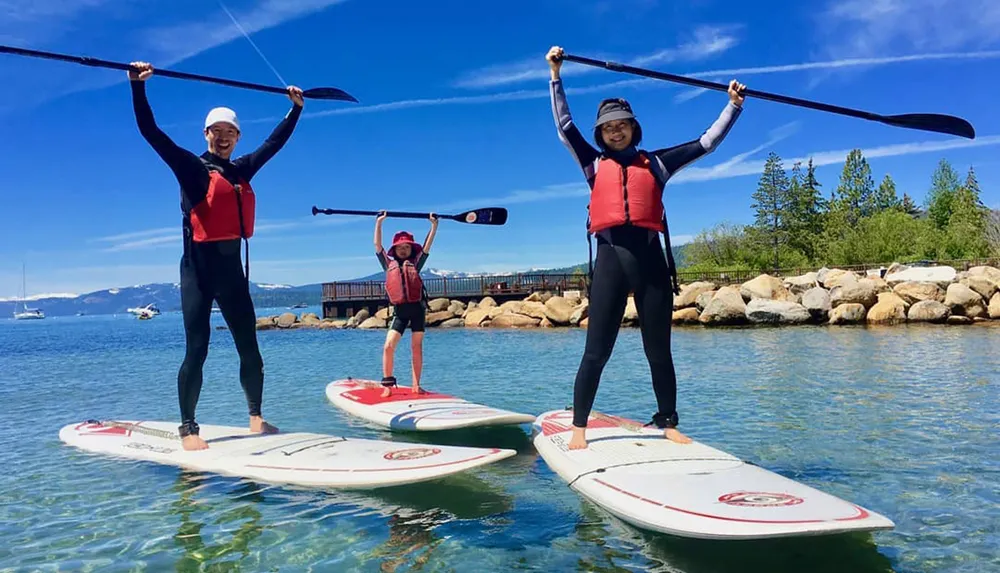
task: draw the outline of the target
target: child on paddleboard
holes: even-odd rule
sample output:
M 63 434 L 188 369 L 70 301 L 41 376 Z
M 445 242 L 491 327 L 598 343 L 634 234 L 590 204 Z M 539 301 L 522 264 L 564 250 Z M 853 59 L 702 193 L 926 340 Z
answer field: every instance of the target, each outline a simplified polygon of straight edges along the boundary
M 420 382 L 422 367 L 422 345 L 424 334 L 426 310 L 423 284 L 419 273 L 425 263 L 437 229 L 438 219 L 432 212 L 429 216 L 431 227 L 423 245 L 416 244 L 411 233 L 404 231 L 397 232 L 388 251 L 383 249 L 382 236 L 382 224 L 387 215 L 384 210 L 377 218 L 374 239 L 377 258 L 386 274 L 385 289 L 393 309 L 393 319 L 386 338 L 383 350 L 383 372 L 382 385 L 385 389 L 381 397 L 389 397 L 397 384 L 393 372 L 395 350 L 407 326 L 410 326 L 411 336 L 413 393 L 422 393 Z
M 744 86 L 733 79 L 729 84 L 728 101 L 715 122 L 700 137 L 679 145 L 650 151 L 638 149 L 643 133 L 628 101 L 616 97 L 601 101 L 592 134 L 599 149 L 592 146 L 572 119 L 560 75 L 563 49 L 555 45 L 546 55 L 551 71 L 550 90 L 552 109 L 558 136 L 577 161 L 591 189 L 587 232 L 596 236 L 597 255 L 592 274 L 586 344 L 574 383 L 573 428 L 569 449 L 586 449 L 586 428 L 603 369 L 611 356 L 630 291 L 634 293 L 644 349 L 652 376 L 652 384 L 658 407 L 650 422 L 663 430 L 666 438 L 677 443 L 688 443 L 692 440 L 677 430 L 676 381 L 670 339 L 674 293 L 679 293 L 662 198 L 665 183 L 681 169 L 712 152 L 722 142 L 742 112 Z M 666 253 L 658 235 L 662 232 L 666 238 Z

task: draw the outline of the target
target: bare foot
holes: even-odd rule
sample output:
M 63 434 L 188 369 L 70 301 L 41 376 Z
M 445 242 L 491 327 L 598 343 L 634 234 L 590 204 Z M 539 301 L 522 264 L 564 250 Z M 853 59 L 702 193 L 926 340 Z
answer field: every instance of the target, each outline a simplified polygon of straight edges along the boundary
M 208 444 L 198 435 L 192 434 L 182 438 L 182 446 L 184 450 L 191 451 L 208 449 Z
M 572 435 L 568 448 L 572 450 L 586 449 L 588 445 L 585 436 L 586 432 L 586 428 L 579 428 L 574 426 L 572 429 Z
M 680 432 L 675 428 L 667 428 L 664 433 L 665 438 L 671 441 L 682 444 L 688 444 L 692 442 L 691 438 L 688 437 Z
M 386 398 L 391 396 L 392 392 L 392 387 L 385 387 L 382 394 L 381 395 L 382 398 Z
M 417 394 L 426 394 L 427 392 L 420 387 L 419 384 L 414 384 L 412 388 L 412 393 Z
M 253 433 L 258 433 L 271 434 L 279 432 L 278 428 L 263 420 L 263 418 L 258 416 L 250 416 L 250 431 Z

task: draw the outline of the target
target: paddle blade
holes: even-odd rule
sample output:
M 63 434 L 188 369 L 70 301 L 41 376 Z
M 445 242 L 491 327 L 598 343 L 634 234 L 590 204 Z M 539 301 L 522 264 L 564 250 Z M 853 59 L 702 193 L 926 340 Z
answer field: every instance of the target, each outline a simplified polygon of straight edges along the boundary
M 968 121 L 954 116 L 935 114 L 904 114 L 887 116 L 880 120 L 885 124 L 901 127 L 948 134 L 971 139 L 975 139 L 975 129 Z
M 454 220 L 471 224 L 486 225 L 503 225 L 507 222 L 508 213 L 505 208 L 481 208 L 456 215 L 452 217 Z
M 355 97 L 340 89 L 327 87 L 321 87 L 319 88 L 311 88 L 303 91 L 303 96 L 306 98 L 328 100 L 334 100 L 354 102 L 357 103 L 358 101 Z

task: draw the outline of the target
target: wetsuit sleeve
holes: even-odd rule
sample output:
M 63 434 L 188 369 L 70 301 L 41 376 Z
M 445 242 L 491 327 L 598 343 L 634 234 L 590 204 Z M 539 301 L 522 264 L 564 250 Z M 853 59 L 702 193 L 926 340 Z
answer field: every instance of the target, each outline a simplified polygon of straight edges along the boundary
M 135 116 L 140 133 L 173 172 L 191 205 L 196 205 L 206 196 L 209 174 L 199 157 L 177 145 L 157 126 L 145 92 L 145 81 L 131 81 L 132 100 Z
M 584 173 L 588 183 L 592 182 L 596 173 L 595 164 L 601 153 L 589 144 L 581 132 L 575 124 L 571 115 L 561 79 L 559 80 L 550 80 L 550 92 L 553 117 L 556 124 L 558 136 L 577 161 Z
M 253 152 L 238 158 L 234 163 L 237 167 L 242 177 L 248 181 L 286 144 L 292 133 L 302 112 L 302 106 L 294 105 L 285 117 L 275 128 L 266 140 Z
M 375 254 L 384 272 L 388 267 L 388 263 L 385 252 L 384 250 L 380 250 Z
M 674 147 L 659 150 L 652 152 L 660 161 L 666 171 L 667 176 L 671 176 L 694 161 L 714 151 L 728 133 L 743 110 L 730 101 L 723 110 L 718 118 L 700 138 Z
M 418 272 L 421 272 L 428 257 L 428 253 L 422 251 L 415 265 Z

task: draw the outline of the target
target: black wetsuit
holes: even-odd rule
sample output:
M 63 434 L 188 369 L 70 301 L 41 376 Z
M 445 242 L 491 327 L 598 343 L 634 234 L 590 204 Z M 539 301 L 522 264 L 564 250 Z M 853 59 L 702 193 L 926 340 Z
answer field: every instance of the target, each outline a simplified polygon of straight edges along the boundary
M 133 105 L 139 131 L 173 172 L 180 185 L 181 208 L 183 215 L 183 253 L 180 263 L 180 290 L 186 341 L 186 354 L 178 375 L 178 392 L 182 423 L 180 427 L 180 435 L 198 434 L 195 412 L 203 381 L 202 372 L 208 351 L 210 335 L 210 319 L 212 303 L 216 301 L 232 335 L 240 358 L 240 381 L 246 396 L 250 415 L 261 416 L 263 380 L 263 363 L 257 343 L 255 313 L 240 253 L 241 239 L 204 242 L 194 242 L 191 220 L 191 211 L 206 199 L 210 181 L 209 168 L 218 171 L 232 184 L 237 184 L 241 178 L 249 182 L 262 166 L 276 154 L 288 140 L 303 109 L 296 104 L 262 145 L 258 149 L 231 162 L 209 152 L 198 156 L 176 145 L 156 124 L 145 93 L 145 82 L 131 81 Z
M 612 353 L 626 306 L 628 294 L 633 291 L 646 356 L 648 361 L 658 408 L 652 420 L 660 428 L 677 426 L 678 420 L 676 405 L 676 381 L 670 343 L 674 292 L 668 264 L 657 232 L 627 224 L 597 233 L 597 254 L 589 296 L 589 316 L 585 350 L 575 379 L 573 407 L 574 426 L 585 427 L 593 405 L 602 372 Z M 553 113 L 560 138 L 580 164 L 589 185 L 593 187 L 599 160 L 609 157 L 623 165 L 628 165 L 638 151 L 634 148 L 618 153 L 603 153 L 589 144 L 572 120 L 561 80 L 553 80 L 549 83 Z M 742 109 L 729 102 L 717 120 L 700 138 L 674 147 L 648 152 L 654 172 L 662 184 L 684 167 L 711 152 L 726 135 Z
M 402 335 L 409 325 L 411 332 L 421 332 L 425 331 L 426 307 L 423 301 L 399 304 L 393 307 L 394 316 L 390 328 Z M 422 270 L 428 256 L 426 252 L 422 251 L 414 265 L 418 273 Z M 388 261 L 384 250 L 375 253 L 384 271 L 388 269 Z

